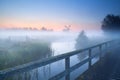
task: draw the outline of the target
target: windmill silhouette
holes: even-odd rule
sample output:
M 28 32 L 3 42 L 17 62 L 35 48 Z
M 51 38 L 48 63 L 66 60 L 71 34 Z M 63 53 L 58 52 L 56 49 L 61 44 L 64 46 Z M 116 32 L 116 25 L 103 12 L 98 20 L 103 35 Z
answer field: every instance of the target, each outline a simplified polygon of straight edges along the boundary
M 65 24 L 63 31 L 70 31 L 70 29 L 71 25 L 66 26 Z

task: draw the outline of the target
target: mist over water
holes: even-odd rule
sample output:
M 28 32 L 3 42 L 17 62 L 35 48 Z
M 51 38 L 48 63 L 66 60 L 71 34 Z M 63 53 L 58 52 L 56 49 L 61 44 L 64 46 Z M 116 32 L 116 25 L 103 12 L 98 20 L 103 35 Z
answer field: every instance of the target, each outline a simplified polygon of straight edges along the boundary
M 52 56 L 56 56 L 61 54 L 65 54 L 64 53 L 76 50 L 75 46 L 76 42 L 77 37 L 78 39 L 79 32 L 48 32 L 40 31 L 18 30 L 4 30 L 0 31 L 0 40 L 3 41 L 12 42 L 10 41 L 18 43 L 24 42 L 26 42 L 21 44 L 23 44 L 31 42 L 35 42 L 39 43 L 37 42 L 43 43 L 45 42 L 50 43 L 50 48 L 52 51 L 52 52 L 48 54 L 42 55 L 40 55 L 44 57 L 43 58 L 47 58 Z M 26 79 L 25 75 L 26 76 L 30 75 L 29 76 L 28 78 L 27 76 L 27 80 L 37 80 L 37 78 L 39 79 L 46 80 L 50 77 L 51 77 L 60 72 L 64 70 L 64 60 L 60 61 L 59 61 L 49 65 L 44 66 L 40 68 L 35 69 L 31 71 L 27 72 L 23 74 L 14 75 L 12 78 L 12 80 L 14 79 L 18 80 L 22 79 L 20 80 L 24 80 Z M 99 41 L 103 42 L 100 40 L 98 40 L 102 37 L 103 38 L 105 37 L 102 32 L 86 31 L 86 35 L 90 40 L 94 40 L 94 43 L 96 39 L 96 45 Z M 81 68 L 83 69 L 79 68 L 79 71 L 80 69 L 81 73 L 79 73 L 77 70 L 71 73 L 72 74 L 71 79 L 72 80 L 76 79 L 75 78 L 85 70 L 87 69 L 87 64 L 86 64 Z M 79 62 L 82 58 L 81 59 L 80 55 L 76 55 L 72 57 L 71 58 L 71 66 Z M 81 45 L 81 46 L 85 44 L 84 43 L 82 44 Z M 62 67 L 57 67 L 57 66 L 61 66 Z M 98 59 L 93 60 L 95 61 Z M 84 56 L 83 60 L 85 58 Z M 18 77 L 22 76 L 21 77 L 21 78 Z M 41 59 L 42 59 L 42 58 L 38 58 Z M 28 47 L 27 49 L 29 49 Z M 7 78 L 6 80 L 8 80 Z M 104 39 L 103 40 L 104 42 Z M 33 54 L 34 56 L 34 53 Z M 39 77 L 36 77 L 37 76 Z
M 5 39 L 10 38 L 14 40 L 21 40 L 21 41 L 25 39 L 25 38 L 34 39 L 45 40 L 50 41 L 54 41 L 63 39 L 67 40 L 66 39 L 70 40 L 70 37 L 72 39 L 78 36 L 76 34 L 78 33 L 68 32 L 69 33 L 65 32 L 50 32 L 42 31 L 44 32 L 40 31 L 23 31 L 19 30 L 11 31 L 13 30 L 9 31 L 0 31 L 0 37 L 1 39 Z
M 26 30 L 0 30 L 0 39 L 4 39 L 11 38 L 11 40 L 19 40 L 20 41 L 21 40 L 22 41 L 28 38 L 29 39 L 37 39 L 41 40 L 54 41 L 61 41 L 59 40 L 64 41 L 68 41 L 76 39 L 79 33 L 80 32 L 61 32 L 63 31 L 59 32 L 56 32 L 42 31 Z M 91 38 L 95 37 L 94 38 L 98 37 L 96 38 L 101 37 L 99 38 L 104 37 L 104 35 L 102 31 L 96 32 L 98 31 L 85 31 L 87 36 L 90 38 Z

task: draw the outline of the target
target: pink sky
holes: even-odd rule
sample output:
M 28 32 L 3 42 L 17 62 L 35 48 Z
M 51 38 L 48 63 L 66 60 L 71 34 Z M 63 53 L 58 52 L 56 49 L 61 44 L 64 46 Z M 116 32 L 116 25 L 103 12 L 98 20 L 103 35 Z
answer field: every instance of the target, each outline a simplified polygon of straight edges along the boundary
M 60 21 L 62 22 L 58 21 L 60 22 L 56 21 L 54 21 L 50 20 L 52 21 L 49 20 L 43 21 L 35 19 L 37 20 L 31 20 L 21 19 L 23 20 L 17 19 L 11 19 L 13 18 L 5 19 L 6 18 L 0 20 L 0 28 L 32 28 L 41 29 L 41 27 L 46 27 L 48 29 L 53 29 L 55 31 L 59 31 L 63 30 L 65 25 L 71 25 L 71 31 L 75 31 L 86 30 L 99 30 L 100 28 L 101 23 L 100 25 L 100 23 L 88 22 L 84 23 L 86 22 L 77 23 L 73 22 L 74 23 L 67 21 Z

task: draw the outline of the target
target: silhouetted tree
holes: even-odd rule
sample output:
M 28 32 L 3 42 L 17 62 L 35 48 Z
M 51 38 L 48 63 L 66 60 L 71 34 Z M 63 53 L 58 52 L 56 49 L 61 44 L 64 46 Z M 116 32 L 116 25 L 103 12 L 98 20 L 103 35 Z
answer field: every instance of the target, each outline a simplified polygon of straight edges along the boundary
M 110 14 L 106 16 L 102 22 L 102 30 L 107 33 L 109 34 L 113 33 L 111 34 L 118 32 L 116 33 L 120 32 L 120 16 L 110 15 Z
M 83 30 L 82 32 L 81 30 L 80 34 L 79 34 L 77 39 L 76 40 L 76 46 L 75 44 L 76 49 L 84 48 L 88 46 L 90 41 Z
M 89 39 L 86 35 L 84 31 L 81 31 L 76 40 L 75 48 L 78 49 L 82 49 L 88 47 L 89 47 L 90 43 L 91 43 Z M 78 54 L 78 59 L 81 60 L 83 60 L 86 56 L 87 58 L 87 52 L 83 52 L 80 54 Z
M 43 27 L 42 26 L 41 31 L 47 31 L 47 28 Z

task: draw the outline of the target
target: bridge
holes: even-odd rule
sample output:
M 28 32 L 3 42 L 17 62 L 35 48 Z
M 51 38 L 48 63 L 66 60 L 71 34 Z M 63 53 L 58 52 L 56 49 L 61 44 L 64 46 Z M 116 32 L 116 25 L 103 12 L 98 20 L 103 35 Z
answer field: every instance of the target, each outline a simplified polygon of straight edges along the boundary
M 109 49 L 109 51 L 111 51 L 115 50 L 113 49 L 119 47 L 119 40 L 112 40 L 110 41 L 105 42 L 95 45 L 94 46 L 83 49 L 77 50 L 63 54 L 56 56 L 55 56 L 48 58 L 33 62 L 32 62 L 18 66 L 4 70 L 1 70 L 0 73 L 0 80 L 5 80 L 5 77 L 12 76 L 12 75 L 21 73 L 29 71 L 34 69 L 40 67 L 53 63 L 58 61 L 63 60 L 65 61 L 65 70 L 56 75 L 49 78 L 49 80 L 58 80 L 64 77 L 65 77 L 65 80 L 70 80 L 70 73 L 72 72 L 86 63 L 88 63 L 88 67 L 89 67 L 87 71 L 86 71 L 82 74 L 82 78 L 81 75 L 76 79 L 81 80 L 91 80 L 87 78 L 86 79 L 84 78 L 91 75 L 88 75 L 92 72 L 93 74 L 92 70 L 94 70 L 94 66 L 97 64 L 92 65 L 92 59 L 96 57 L 97 56 L 99 56 L 99 58 L 98 62 L 101 62 L 105 56 L 104 57 L 105 53 L 109 54 L 107 53 Z M 88 51 L 88 58 L 72 66 L 70 66 L 70 57 L 74 56 L 75 55 L 81 54 L 82 52 L 86 52 L 84 51 Z M 92 50 L 95 48 L 99 48 L 99 53 L 97 53 L 93 55 L 94 52 Z M 113 69 L 118 69 L 119 64 L 117 62 L 116 68 Z M 112 74 L 110 75 L 117 75 L 114 73 Z M 114 70 L 115 73 L 118 70 Z M 112 79 L 111 77 L 111 80 L 115 80 L 117 79 Z M 97 80 L 95 79 L 90 79 L 93 80 Z M 117 72 L 120 73 L 120 71 Z M 97 69 L 96 70 L 97 72 Z

